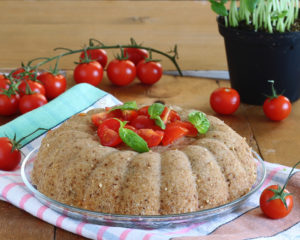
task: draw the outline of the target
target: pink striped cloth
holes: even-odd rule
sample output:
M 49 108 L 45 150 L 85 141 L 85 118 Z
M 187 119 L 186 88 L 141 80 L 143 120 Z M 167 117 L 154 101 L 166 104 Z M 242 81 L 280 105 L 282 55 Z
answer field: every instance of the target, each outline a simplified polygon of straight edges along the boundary
M 248 199 L 242 207 L 235 211 L 206 221 L 194 223 L 189 225 L 179 225 L 172 228 L 168 228 L 150 229 L 152 230 L 105 226 L 81 221 L 80 221 L 58 213 L 44 205 L 35 198 L 26 187 L 22 181 L 20 174 L 20 167 L 14 171 L 10 172 L 0 171 L 0 198 L 29 213 L 38 218 L 58 227 L 74 233 L 91 239 L 120 240 L 150 240 L 159 239 L 163 240 L 184 237 L 205 236 L 212 233 L 221 226 L 225 224 L 233 221 L 253 209 L 257 208 L 261 189 Z M 262 188 L 268 185 L 275 184 L 283 184 L 288 174 L 290 168 L 275 164 L 266 163 L 267 173 L 267 177 Z M 298 222 L 275 237 L 282 236 L 288 237 L 285 239 L 291 239 L 299 235 L 300 226 Z M 90 108 L 112 105 L 119 103 L 108 95 L 108 96 L 96 103 Z M 38 147 L 43 136 L 41 136 L 22 148 L 22 150 L 26 155 L 33 149 Z

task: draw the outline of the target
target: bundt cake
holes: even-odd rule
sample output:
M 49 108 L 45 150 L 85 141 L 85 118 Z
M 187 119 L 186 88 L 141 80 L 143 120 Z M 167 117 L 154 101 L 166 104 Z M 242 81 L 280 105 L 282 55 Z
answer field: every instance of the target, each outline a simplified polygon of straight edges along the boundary
M 141 153 L 133 150 L 124 144 L 113 147 L 100 145 L 97 128 L 92 122 L 92 117 L 97 113 L 104 113 L 105 109 L 95 109 L 83 114 L 78 114 L 72 117 L 57 128 L 48 132 L 41 144 L 31 177 L 34 184 L 40 192 L 51 198 L 63 203 L 80 208 L 106 213 L 136 215 L 159 215 L 176 214 L 197 211 L 214 207 L 227 203 L 244 195 L 250 190 L 256 179 L 256 165 L 249 147 L 245 140 L 221 120 L 212 116 L 206 116 L 210 123 L 208 131 L 204 134 L 199 134 L 195 137 L 183 137 L 166 146 L 160 145 L 150 148 L 150 151 Z M 188 120 L 188 114 L 193 110 L 185 110 L 175 106 L 168 107 L 176 111 L 182 120 Z

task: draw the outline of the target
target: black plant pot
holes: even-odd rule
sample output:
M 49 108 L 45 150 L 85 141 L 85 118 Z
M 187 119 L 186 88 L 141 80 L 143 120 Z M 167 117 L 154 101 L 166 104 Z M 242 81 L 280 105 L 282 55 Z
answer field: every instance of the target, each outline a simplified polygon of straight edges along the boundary
M 300 96 L 300 32 L 278 33 L 269 34 L 271 33 L 254 32 L 232 28 L 225 27 L 220 16 L 217 20 L 220 34 L 224 37 L 230 79 L 232 88 L 236 89 L 240 94 L 242 102 L 250 104 L 261 105 L 265 99 L 265 95 L 271 95 L 271 90 L 269 80 L 274 80 L 276 89 L 278 93 L 282 93 L 293 102 L 297 100 Z

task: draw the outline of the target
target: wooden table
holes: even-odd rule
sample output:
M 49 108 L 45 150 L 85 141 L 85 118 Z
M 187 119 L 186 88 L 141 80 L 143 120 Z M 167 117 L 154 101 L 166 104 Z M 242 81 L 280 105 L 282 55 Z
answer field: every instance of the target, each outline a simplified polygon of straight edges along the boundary
M 25 61 L 37 57 L 54 55 L 52 48 L 59 46 L 64 46 L 76 49 L 80 48 L 89 37 L 99 38 L 106 43 L 127 43 L 133 35 L 138 41 L 161 50 L 169 50 L 173 44 L 178 43 L 180 58 L 179 63 L 183 70 L 226 70 L 225 52 L 222 39 L 218 34 L 214 14 L 210 11 L 208 2 L 182 1 L 135 1 L 131 2 L 123 1 L 57 1 L 52 2 L 46 1 L 0 1 L 0 7 L 1 11 L 0 20 L 1 25 L 0 30 L 0 69 L 19 67 L 21 61 Z M 197 78 L 164 76 L 158 83 L 152 86 L 141 85 L 137 80 L 128 87 L 114 87 L 105 77 L 99 88 L 112 94 L 122 101 L 136 100 L 140 104 L 149 104 L 157 100 L 161 100 L 168 104 L 175 104 L 185 107 L 198 109 L 221 118 L 240 134 L 246 138 L 248 142 L 266 161 L 291 166 L 299 160 L 300 150 L 300 101 L 294 103 L 292 112 L 288 119 L 281 122 L 270 122 L 264 115 L 261 107 L 242 104 L 237 112 L 231 116 L 221 116 L 214 114 L 209 105 L 209 95 L 216 88 L 220 86 L 229 86 L 229 82 Z M 79 237 L 41 221 L 5 202 L 0 201 L 0 239 L 54 239 L 83 239 Z M 67 69 L 68 87 L 74 85 L 72 77 L 73 62 L 77 56 L 62 61 L 61 67 Z M 175 69 L 171 63 L 164 59 L 162 63 L 166 70 Z M 0 117 L 0 125 L 10 121 L 16 116 L 7 118 Z

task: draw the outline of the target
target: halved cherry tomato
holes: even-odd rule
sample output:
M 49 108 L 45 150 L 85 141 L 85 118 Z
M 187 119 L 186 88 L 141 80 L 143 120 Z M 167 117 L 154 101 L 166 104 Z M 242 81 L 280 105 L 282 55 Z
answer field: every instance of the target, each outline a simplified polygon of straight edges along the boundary
M 155 126 L 155 121 L 144 115 L 140 115 L 136 117 L 131 123 L 131 125 L 137 129 L 148 129 L 146 128 L 150 129 L 148 128 L 152 129 L 155 128 L 156 124 Z
M 126 124 L 124 127 L 124 128 L 129 129 L 135 132 L 136 134 L 138 130 L 134 127 L 130 125 Z
M 108 146 L 112 147 L 116 146 L 122 142 L 122 141 L 119 135 L 120 122 L 118 120 L 111 118 L 103 121 L 99 126 L 97 130 L 97 133 L 100 139 L 100 143 L 104 146 Z
M 121 110 L 119 109 L 117 109 L 113 111 L 108 111 L 97 113 L 92 115 L 91 120 L 92 118 L 92 122 L 95 126 L 99 127 L 100 123 L 101 125 L 103 121 L 110 118 L 121 118 L 122 114 Z
M 138 112 L 134 110 L 122 110 L 122 117 L 124 121 L 129 121 L 129 122 L 134 120 L 138 115 Z
M 171 108 L 166 107 L 165 108 L 161 115 L 161 118 L 165 124 L 169 122 L 173 122 L 181 119 L 180 118 L 180 117 L 176 111 L 169 109 Z
M 21 82 L 21 83 L 18 87 L 19 92 L 21 97 L 26 94 L 26 90 L 27 86 L 28 85 L 32 92 L 40 93 L 41 94 L 45 96 L 46 96 L 46 91 L 44 85 L 36 81 L 29 80 L 25 80 Z
M 137 66 L 140 61 L 146 59 L 144 58 L 148 58 L 148 51 L 144 49 L 134 48 L 125 48 L 124 51 L 124 56 L 129 58 L 127 59 L 131 61 L 135 64 Z
M 148 112 L 149 106 L 145 106 L 141 108 L 138 110 L 138 115 L 145 115 L 149 117 L 150 117 Z
M 87 50 L 87 54 L 90 60 L 95 60 L 101 64 L 104 69 L 107 63 L 107 54 L 105 50 L 103 49 L 89 49 Z M 83 51 L 80 56 L 80 60 L 86 59 L 85 58 L 85 54 Z
M 182 137 L 187 135 L 189 132 L 189 130 L 187 128 L 180 126 L 174 122 L 173 122 L 166 125 L 165 134 L 162 140 L 162 144 L 165 146 L 170 144 L 174 142 L 176 140 Z
M 148 146 L 149 147 L 153 147 L 159 145 L 163 138 L 165 132 L 157 130 L 155 131 L 152 129 L 139 129 L 137 132 L 137 134 L 141 137 L 147 142 Z
M 192 137 L 196 137 L 198 135 L 198 131 L 196 127 L 191 123 L 186 121 L 175 121 L 173 125 L 174 126 L 179 126 L 187 129 L 189 131 L 186 134 L 186 136 Z

